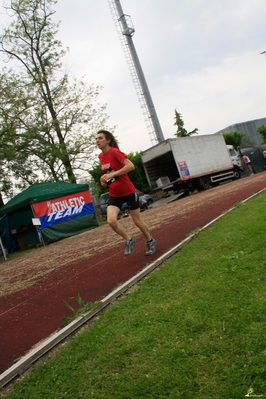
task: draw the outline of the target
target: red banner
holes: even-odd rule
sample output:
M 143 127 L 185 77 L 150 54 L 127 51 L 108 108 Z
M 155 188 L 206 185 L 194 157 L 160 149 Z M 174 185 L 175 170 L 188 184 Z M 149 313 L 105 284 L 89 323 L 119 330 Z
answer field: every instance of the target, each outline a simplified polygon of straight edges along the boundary
M 89 214 L 94 212 L 94 207 L 92 201 L 91 196 L 89 191 L 84 191 L 82 192 L 76 193 L 65 196 L 36 203 L 32 205 L 35 217 L 40 219 L 42 228 L 84 215 Z

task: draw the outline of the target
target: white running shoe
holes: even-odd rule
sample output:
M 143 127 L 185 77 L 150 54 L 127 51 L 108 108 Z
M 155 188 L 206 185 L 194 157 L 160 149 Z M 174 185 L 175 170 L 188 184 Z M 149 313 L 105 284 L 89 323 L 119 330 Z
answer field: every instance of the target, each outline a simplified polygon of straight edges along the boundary
M 135 246 L 136 242 L 136 240 L 132 237 L 130 240 L 126 241 L 126 247 L 124 253 L 124 255 L 129 256 L 127 255 L 131 255 L 133 252 L 133 247 Z
M 151 255 L 155 253 L 156 241 L 155 239 L 150 240 L 152 241 L 147 241 L 146 244 L 147 248 L 146 253 L 147 256 Z

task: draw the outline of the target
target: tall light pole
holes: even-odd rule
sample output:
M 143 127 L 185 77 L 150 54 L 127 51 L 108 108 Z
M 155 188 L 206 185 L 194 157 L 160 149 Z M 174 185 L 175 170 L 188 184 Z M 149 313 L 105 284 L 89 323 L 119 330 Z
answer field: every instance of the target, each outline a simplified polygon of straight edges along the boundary
M 132 38 L 135 32 L 130 16 L 124 14 L 119 0 L 108 0 L 109 4 L 121 41 L 122 46 L 124 50 L 129 67 L 132 78 L 140 103 L 152 141 L 158 142 L 162 142 L 164 138 L 163 134 L 149 90 L 141 66 Z

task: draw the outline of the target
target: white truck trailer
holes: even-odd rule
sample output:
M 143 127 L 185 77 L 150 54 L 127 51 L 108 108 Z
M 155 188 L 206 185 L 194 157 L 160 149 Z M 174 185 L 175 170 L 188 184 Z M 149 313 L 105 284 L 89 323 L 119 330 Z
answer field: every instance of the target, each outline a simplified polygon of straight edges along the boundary
M 210 135 L 202 135 L 167 139 L 141 153 L 141 157 L 147 179 L 151 188 L 155 192 L 158 190 L 168 191 L 172 190 L 177 193 L 184 192 L 192 192 L 196 190 L 201 191 L 217 185 L 221 182 L 232 179 L 237 179 L 241 177 L 239 165 L 233 164 L 227 147 L 222 134 L 212 134 Z

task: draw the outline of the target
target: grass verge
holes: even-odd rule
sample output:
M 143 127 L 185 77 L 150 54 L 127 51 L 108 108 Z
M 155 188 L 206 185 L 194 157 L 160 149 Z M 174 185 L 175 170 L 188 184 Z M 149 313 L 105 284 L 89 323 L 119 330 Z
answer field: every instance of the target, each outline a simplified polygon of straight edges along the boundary
M 84 398 L 111 399 L 185 398 L 190 399 L 236 399 L 255 396 L 266 399 L 266 340 L 265 336 L 266 308 L 266 260 L 265 239 L 266 223 L 264 213 L 266 205 L 266 192 L 241 205 L 199 235 L 198 238 L 186 246 L 127 295 L 110 307 L 90 326 L 84 329 L 54 356 L 36 367 L 4 397 L 11 399 L 59 399 L 63 398 L 74 399 Z

